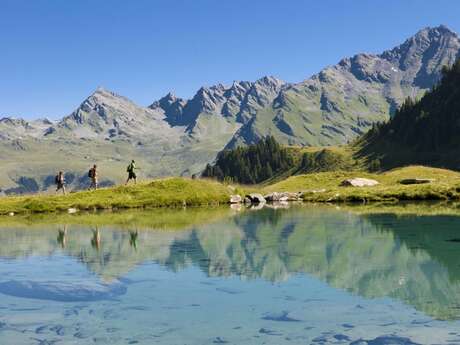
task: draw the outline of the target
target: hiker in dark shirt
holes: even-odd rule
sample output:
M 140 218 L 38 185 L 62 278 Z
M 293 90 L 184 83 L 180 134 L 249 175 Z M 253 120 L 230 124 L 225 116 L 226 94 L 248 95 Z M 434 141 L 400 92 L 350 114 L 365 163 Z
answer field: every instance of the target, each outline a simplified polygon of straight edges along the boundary
M 64 195 L 66 194 L 65 185 L 65 179 L 64 175 L 62 171 L 59 171 L 57 175 L 55 177 L 55 183 L 57 187 L 56 189 L 56 193 L 60 190 L 62 190 Z
M 137 176 L 135 172 L 135 169 L 138 169 L 135 164 L 135 162 L 133 159 L 130 164 L 129 164 L 127 168 L 128 176 L 127 180 L 126 181 L 125 186 L 130 180 L 134 180 L 135 185 L 137 182 Z
M 91 180 L 91 183 L 89 189 L 95 189 L 95 191 L 98 187 L 98 178 L 97 165 L 95 165 L 89 170 L 88 175 L 88 176 Z

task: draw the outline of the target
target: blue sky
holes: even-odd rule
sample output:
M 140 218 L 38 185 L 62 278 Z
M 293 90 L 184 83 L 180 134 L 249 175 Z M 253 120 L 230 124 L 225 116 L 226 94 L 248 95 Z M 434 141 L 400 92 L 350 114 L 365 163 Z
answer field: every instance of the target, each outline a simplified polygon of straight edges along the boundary
M 444 24 L 456 32 L 460 32 L 460 0 L 323 0 L 317 1 L 269 0 L 0 0 L 0 116 L 43 117 L 57 118 L 68 114 L 100 85 L 128 97 L 142 105 L 146 105 L 170 91 L 182 97 L 191 97 L 200 86 L 220 83 L 228 84 L 235 80 L 254 80 L 265 75 L 273 75 L 290 82 L 301 81 L 328 65 L 337 63 L 341 58 L 361 52 L 377 53 L 401 43 L 423 27 Z

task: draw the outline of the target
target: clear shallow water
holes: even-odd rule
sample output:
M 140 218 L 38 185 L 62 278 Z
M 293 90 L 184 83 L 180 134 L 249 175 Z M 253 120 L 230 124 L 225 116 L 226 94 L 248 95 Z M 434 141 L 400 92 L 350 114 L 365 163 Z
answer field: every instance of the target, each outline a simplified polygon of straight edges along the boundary
M 15 223 L 4 225 L 0 232 L 0 344 L 237 344 L 460 344 L 460 216 L 430 216 L 360 215 L 330 207 L 305 206 L 279 210 L 267 209 L 234 213 L 210 210 L 208 214 L 198 216 L 191 211 L 171 211 L 164 219 L 177 219 L 178 223 L 135 221 L 143 217 L 130 215 L 124 225 L 77 226 L 63 223 L 49 225 L 29 220 L 28 226 Z

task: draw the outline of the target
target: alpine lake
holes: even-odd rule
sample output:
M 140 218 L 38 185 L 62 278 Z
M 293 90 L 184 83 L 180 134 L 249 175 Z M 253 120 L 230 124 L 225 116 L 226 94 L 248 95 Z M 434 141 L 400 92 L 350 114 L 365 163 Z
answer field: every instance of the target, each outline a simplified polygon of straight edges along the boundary
M 338 344 L 371 345 L 394 344 L 460 344 L 460 209 L 455 205 L 433 204 L 413 204 L 352 206 L 280 204 L 251 209 L 226 207 L 210 208 L 163 209 L 114 213 L 4 217 L 0 219 L 0 345 L 99 344 Z

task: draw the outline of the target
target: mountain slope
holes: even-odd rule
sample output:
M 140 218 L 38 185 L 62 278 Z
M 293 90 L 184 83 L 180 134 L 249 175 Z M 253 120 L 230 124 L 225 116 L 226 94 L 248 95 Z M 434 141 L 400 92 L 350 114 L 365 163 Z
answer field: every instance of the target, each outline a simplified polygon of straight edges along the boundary
M 3 168 L 0 172 L 0 188 L 8 192 L 28 192 L 48 189 L 57 170 L 66 170 L 73 186 L 83 188 L 87 182 L 85 176 L 88 166 L 97 163 L 103 168 L 102 172 L 107 184 L 123 181 L 127 162 L 135 158 L 143 168 L 142 177 L 173 175 L 190 175 L 202 171 L 206 164 L 213 161 L 218 153 L 224 149 L 258 142 L 263 137 L 270 135 L 282 144 L 316 146 L 341 144 L 354 139 L 369 129 L 374 122 L 387 120 L 407 96 L 420 97 L 440 79 L 442 66 L 452 64 L 459 55 L 460 38 L 444 26 L 422 30 L 399 46 L 380 55 L 362 54 L 341 60 L 337 65 L 330 66 L 308 79 L 296 84 L 287 83 L 273 77 L 264 77 L 254 82 L 238 81 L 229 86 L 218 85 L 201 88 L 189 101 L 169 94 L 147 107 L 139 106 L 126 98 L 104 89 L 98 89 L 69 115 L 56 122 L 44 120 L 30 121 L 8 118 L 0 119 L 0 156 Z
M 260 132 L 273 135 L 282 143 L 294 145 L 330 145 L 344 143 L 368 130 L 373 122 L 386 120 L 407 96 L 416 97 L 422 95 L 439 80 L 442 66 L 452 64 L 459 55 L 460 47 L 460 38 L 444 26 L 434 28 L 427 28 L 419 32 L 400 46 L 379 55 L 361 54 L 340 61 L 337 65 L 326 68 L 318 74 L 303 82 L 289 86 L 282 90 L 271 106 L 266 108 L 255 117 L 253 122 L 240 129 L 236 136 L 243 138 L 246 143 L 254 141 Z
M 458 134 L 460 130 L 460 58 L 451 68 L 444 68 L 443 76 L 439 84 L 418 101 L 416 102 L 409 98 L 404 103 L 389 122 L 376 126 L 354 144 L 359 148 L 359 155 L 366 158 L 370 161 L 378 161 L 382 168 L 390 168 L 396 166 L 411 164 L 419 164 L 460 169 L 460 138 Z

